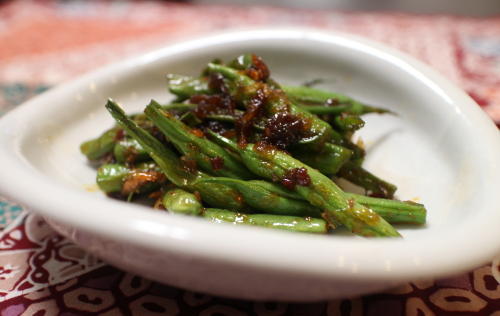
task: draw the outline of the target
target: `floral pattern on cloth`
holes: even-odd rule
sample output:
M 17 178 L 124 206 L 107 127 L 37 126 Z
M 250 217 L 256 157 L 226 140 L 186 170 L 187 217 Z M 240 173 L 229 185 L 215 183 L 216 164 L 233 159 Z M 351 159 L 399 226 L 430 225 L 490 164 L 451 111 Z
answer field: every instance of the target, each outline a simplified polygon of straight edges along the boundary
M 359 298 L 336 300 L 326 302 L 305 304 L 265 302 L 255 302 L 220 298 L 179 289 L 147 280 L 109 266 L 105 266 L 76 278 L 11 299 L 0 310 L 0 314 L 5 316 L 24 315 L 132 315 L 142 316 L 167 315 L 238 316 L 250 315 L 263 316 L 296 315 L 356 316 L 367 315 L 373 316 L 384 315 L 470 315 L 474 313 L 481 315 L 493 315 L 500 310 L 500 292 L 497 283 L 492 279 L 490 267 L 483 267 L 463 276 L 437 281 L 426 280 L 410 283 L 388 292 Z
M 0 115 L 48 88 L 102 65 L 183 39 L 214 31 L 251 26 L 302 26 L 352 33 L 382 42 L 411 54 L 439 71 L 460 86 L 499 124 L 500 120 L 500 17 L 479 19 L 444 16 L 431 16 L 385 13 L 354 13 L 300 10 L 269 7 L 198 6 L 162 2 L 112 1 L 10 1 L 0 5 L 0 42 L 10 44 L 0 46 Z M 490 265 L 480 267 L 468 273 L 441 280 L 419 280 L 388 291 L 356 298 L 308 304 L 257 302 L 220 298 L 170 287 L 107 266 L 53 231 L 41 217 L 30 213 L 21 206 L 0 196 L 0 316 L 37 315 L 214 315 L 343 315 L 485 315 L 500 316 L 500 287 Z
M 100 261 L 58 234 L 39 216 L 28 212 L 23 212 L 0 234 L 0 301 L 26 294 L 66 280 L 87 272 L 103 265 Z M 13 213 L 7 215 L 12 217 Z

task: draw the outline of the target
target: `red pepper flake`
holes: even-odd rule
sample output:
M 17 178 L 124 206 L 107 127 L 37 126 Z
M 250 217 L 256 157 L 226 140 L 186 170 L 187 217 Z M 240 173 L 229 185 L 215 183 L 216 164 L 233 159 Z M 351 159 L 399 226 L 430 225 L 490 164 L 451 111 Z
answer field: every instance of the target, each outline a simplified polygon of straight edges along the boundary
M 247 76 L 256 81 L 264 81 L 268 79 L 270 75 L 270 72 L 268 67 L 267 66 L 260 57 L 254 54 L 252 54 L 252 62 L 250 66 L 245 72 Z
M 280 149 L 284 149 L 299 142 L 305 135 L 308 131 L 310 125 L 304 119 L 290 113 L 278 112 L 271 117 L 267 122 L 264 130 L 263 141 L 273 145 Z
M 281 184 L 287 188 L 287 189 L 292 190 L 294 189 L 296 185 L 307 186 L 311 185 L 311 180 L 305 168 L 292 168 L 294 169 L 289 169 L 285 174 L 285 175 L 281 181 Z
M 222 157 L 218 156 L 216 157 L 210 158 L 211 165 L 213 170 L 216 171 L 221 170 L 224 166 L 224 160 Z

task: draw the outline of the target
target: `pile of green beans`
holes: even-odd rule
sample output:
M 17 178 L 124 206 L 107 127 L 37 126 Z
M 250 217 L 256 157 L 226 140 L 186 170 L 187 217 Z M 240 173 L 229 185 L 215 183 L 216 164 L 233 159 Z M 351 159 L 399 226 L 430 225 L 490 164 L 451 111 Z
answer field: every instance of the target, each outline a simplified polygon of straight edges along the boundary
M 355 234 L 366 237 L 396 237 L 401 236 L 391 224 L 425 224 L 426 210 L 422 204 L 394 199 L 396 186 L 371 173 L 362 166 L 366 150 L 353 141 L 353 134 L 366 124 L 360 116 L 369 113 L 392 113 L 385 109 L 365 104 L 344 95 L 304 86 L 283 86 L 270 77 L 270 71 L 260 57 L 247 53 L 225 64 L 218 60 L 208 64 L 199 77 L 168 74 L 167 79 L 168 90 L 177 98 L 170 103 L 161 104 L 153 100 L 147 105 L 143 113 L 128 115 L 111 98 L 105 105 L 117 124 L 97 137 L 81 144 L 81 152 L 98 167 L 96 182 L 100 189 L 110 196 L 129 201 L 138 199 L 149 200 L 153 206 L 174 213 L 202 217 L 213 223 L 228 223 L 260 226 L 298 232 L 328 233 L 341 226 Z M 364 195 L 345 192 L 336 182 L 340 177 L 364 189 Z

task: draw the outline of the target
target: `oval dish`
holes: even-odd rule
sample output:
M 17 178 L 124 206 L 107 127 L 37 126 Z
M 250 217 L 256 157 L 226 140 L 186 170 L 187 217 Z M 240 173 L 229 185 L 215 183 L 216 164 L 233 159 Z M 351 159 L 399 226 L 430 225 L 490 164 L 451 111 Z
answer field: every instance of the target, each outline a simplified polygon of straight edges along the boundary
M 466 94 L 420 62 L 382 45 L 347 35 L 329 34 L 308 30 L 274 30 L 232 32 L 181 43 L 117 64 L 109 66 L 46 92 L 7 114 L 0 121 L 0 192 L 44 216 L 54 228 L 81 246 L 114 265 L 149 278 L 183 288 L 225 296 L 251 299 L 308 301 L 357 295 L 384 289 L 418 278 L 445 277 L 486 263 L 500 252 L 500 196 L 498 192 L 500 185 L 500 140 L 498 131 L 488 118 Z M 428 212 L 428 225 L 417 228 L 397 227 L 404 239 L 366 239 L 345 235 L 315 236 L 248 227 L 209 224 L 200 219 L 168 214 L 140 206 L 113 200 L 94 190 L 95 171 L 78 151 L 81 142 L 97 135 L 114 123 L 103 107 L 107 98 L 116 99 L 128 112 L 141 110 L 152 97 L 163 102 L 171 98 L 166 92 L 165 73 L 196 74 L 201 67 L 215 57 L 228 59 L 247 51 L 263 56 L 277 81 L 294 84 L 317 78 L 326 79 L 321 87 L 337 91 L 396 112 L 398 116 L 366 116 L 367 123 L 361 135 L 368 148 L 367 168 L 399 186 L 397 197 L 401 199 L 417 199 L 426 205 Z

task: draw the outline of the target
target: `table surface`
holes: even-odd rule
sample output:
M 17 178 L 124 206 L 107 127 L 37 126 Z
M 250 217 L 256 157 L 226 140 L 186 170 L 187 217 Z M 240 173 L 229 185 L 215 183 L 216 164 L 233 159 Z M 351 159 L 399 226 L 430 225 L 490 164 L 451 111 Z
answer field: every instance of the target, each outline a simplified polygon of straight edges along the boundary
M 500 17 L 484 18 L 471 18 L 436 15 L 415 15 L 392 13 L 370 13 L 302 10 L 260 6 L 254 7 L 189 5 L 164 2 L 96 2 L 11 1 L 0 5 L 0 116 L 35 95 L 99 66 L 193 36 L 245 26 L 302 26 L 352 33 L 385 43 L 408 53 L 432 66 L 464 89 L 500 127 Z M 307 304 L 255 302 L 220 298 L 170 287 L 123 272 L 100 261 L 57 234 L 39 217 L 19 205 L 0 196 L 0 315 L 47 315 L 313 315 L 500 315 L 500 286 L 493 276 L 490 264 L 461 275 L 439 280 L 417 280 L 386 292 L 348 299 Z

